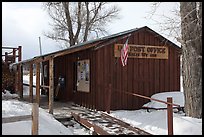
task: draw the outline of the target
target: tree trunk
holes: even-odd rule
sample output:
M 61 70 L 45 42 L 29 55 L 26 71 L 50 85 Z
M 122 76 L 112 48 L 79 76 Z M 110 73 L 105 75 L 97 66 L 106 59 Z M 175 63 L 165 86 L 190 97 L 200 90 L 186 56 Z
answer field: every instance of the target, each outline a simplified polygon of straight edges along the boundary
M 69 2 L 63 2 L 64 10 L 65 10 L 65 14 L 67 22 L 68 30 L 69 34 L 70 46 L 76 45 L 75 44 L 73 31 L 71 18 L 69 10 Z
M 198 118 L 202 118 L 202 33 L 199 32 L 202 30 L 202 25 L 200 25 L 200 20 L 198 15 L 196 14 L 200 13 L 196 11 L 196 2 L 181 2 L 180 5 L 181 23 L 182 45 L 182 64 L 183 86 L 185 98 L 185 112 L 187 116 Z
M 90 26 L 89 22 L 90 18 L 89 20 L 90 16 L 89 18 L 90 13 L 89 8 L 89 2 L 85 2 L 87 15 L 86 20 L 85 30 L 84 33 L 83 42 L 87 41 L 89 29 L 89 24 Z

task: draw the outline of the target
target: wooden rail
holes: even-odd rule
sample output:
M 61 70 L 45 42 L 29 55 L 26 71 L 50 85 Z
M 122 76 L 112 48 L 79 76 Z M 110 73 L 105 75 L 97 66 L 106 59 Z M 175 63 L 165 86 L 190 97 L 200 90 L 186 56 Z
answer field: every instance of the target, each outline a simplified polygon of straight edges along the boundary
M 49 86 L 44 85 L 40 85 L 41 90 L 43 88 L 49 88 Z M 25 86 L 30 86 L 30 84 L 24 83 L 22 84 Z M 33 85 L 31 86 L 36 88 L 36 85 Z
M 2 49 L 6 49 L 11 50 L 11 49 L 13 50 L 9 52 L 5 52 L 5 55 L 2 54 L 2 57 L 5 56 L 5 62 L 8 63 L 8 61 L 13 61 L 9 63 L 15 63 L 16 61 L 17 56 L 18 58 L 18 62 L 20 62 L 22 58 L 22 46 L 18 46 L 18 48 L 10 47 L 2 47 Z M 16 55 L 17 52 L 15 51 L 18 51 L 18 55 Z M 11 54 L 13 55 L 8 55 Z
M 131 130 L 137 133 L 140 133 L 140 135 L 153 135 L 137 127 L 133 127 L 128 123 L 125 122 L 121 120 L 116 118 L 104 113 L 102 113 L 101 116 L 104 117 L 111 119 L 114 121 L 118 121 L 116 122 L 125 127 L 126 127 L 126 128 Z
M 134 93 L 124 91 L 120 91 L 116 89 L 114 90 L 117 92 L 123 93 L 135 96 L 146 99 L 153 100 L 158 102 L 163 103 L 167 105 L 167 115 L 168 131 L 168 135 L 173 135 L 173 106 L 175 106 L 179 108 L 181 108 L 181 106 L 177 104 L 172 103 L 173 101 L 172 97 L 167 98 L 167 101 L 160 100 L 152 98 L 142 95 L 141 95 Z M 110 108 L 110 102 L 107 106 L 107 108 Z M 108 111 L 107 110 L 108 114 L 110 110 L 108 109 L 107 109 Z M 110 89 L 109 91 L 111 91 Z M 110 94 L 112 93 L 108 93 Z M 109 96 L 111 95 L 107 95 Z
M 22 59 L 22 46 L 18 46 L 18 48 L 10 47 L 2 47 L 2 49 L 7 49 L 11 52 L 5 52 L 5 55 L 2 54 L 2 61 L 6 63 L 9 67 L 9 64 L 14 63 L 16 63 L 17 62 L 16 58 L 18 58 L 18 61 L 19 63 Z M 15 84 L 13 86 L 13 90 L 14 88 L 16 93 L 18 92 L 20 99 L 21 98 L 23 97 L 22 90 L 23 90 L 22 87 L 22 65 L 17 65 L 14 70 L 18 72 L 15 73 Z M 3 58 L 4 56 L 4 60 Z M 11 51 L 10 50 L 13 50 Z
M 25 121 L 33 119 L 32 120 L 32 135 L 38 135 L 38 131 L 39 125 L 38 127 L 39 123 L 39 107 L 37 103 L 33 103 L 32 108 L 32 114 L 30 115 L 17 116 L 7 117 L 2 117 L 2 124 L 5 123 L 9 123 L 21 121 Z
M 85 126 L 87 128 L 95 132 L 92 134 L 103 135 L 124 135 L 122 134 L 131 135 L 153 135 L 137 127 L 134 127 L 127 123 L 123 121 L 109 115 L 104 113 L 98 113 L 95 111 L 86 111 L 84 112 L 83 112 L 76 114 L 72 112 L 71 113 L 71 114 L 75 119 L 77 121 L 81 124 Z M 94 129 L 91 129 L 92 128 Z
M 82 118 L 78 115 L 72 112 L 71 113 L 71 114 L 75 119 L 77 121 L 86 127 L 89 128 L 93 127 L 95 133 L 99 134 L 100 135 L 111 135 L 109 133 L 104 130 L 100 127 L 92 123 L 91 123 L 87 120 L 83 118 Z
M 2 117 L 2 123 L 9 123 L 21 121 L 31 120 L 32 116 L 30 115 L 25 115 L 21 116 L 17 116 L 7 117 Z

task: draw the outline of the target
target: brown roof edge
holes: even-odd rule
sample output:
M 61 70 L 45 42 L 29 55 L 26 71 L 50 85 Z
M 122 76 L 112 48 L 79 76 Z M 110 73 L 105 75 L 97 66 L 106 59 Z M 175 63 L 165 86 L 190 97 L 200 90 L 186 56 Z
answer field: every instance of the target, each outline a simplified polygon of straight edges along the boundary
M 150 28 L 146 26 L 142 28 L 146 29 L 148 31 L 149 29 L 149 33 L 150 32 L 157 35 L 159 39 L 163 40 L 164 39 L 166 40 L 164 41 L 171 45 L 178 49 L 179 50 L 181 50 L 181 47 L 180 47 L 174 43 L 163 36 Z
M 158 35 L 159 38 L 163 40 L 164 39 L 171 45 L 172 45 L 178 49 L 178 50 L 182 49 L 180 47 L 169 40 L 153 30 L 146 26 L 143 26 L 145 27 L 131 29 L 126 31 L 121 32 L 107 36 L 100 38 L 95 39 L 93 40 L 78 44 L 78 45 L 70 47 L 66 49 L 61 50 L 54 52 L 46 54 L 41 56 L 37 56 L 33 58 L 16 63 L 11 64 L 11 66 L 21 64 L 25 64 L 39 59 L 42 58 L 46 57 L 46 58 L 50 56 L 56 57 L 72 53 L 83 50 L 93 47 L 96 47 L 97 49 L 97 45 L 102 44 L 100 43 L 105 42 L 110 39 L 114 39 L 118 37 L 123 36 L 122 39 L 124 36 L 125 35 L 131 33 L 135 31 L 140 31 L 144 29 L 148 30 L 153 33 L 157 35 Z M 102 46 L 103 48 L 103 43 Z M 104 44 L 107 45 L 109 44 Z M 42 60 L 43 62 L 43 59 Z

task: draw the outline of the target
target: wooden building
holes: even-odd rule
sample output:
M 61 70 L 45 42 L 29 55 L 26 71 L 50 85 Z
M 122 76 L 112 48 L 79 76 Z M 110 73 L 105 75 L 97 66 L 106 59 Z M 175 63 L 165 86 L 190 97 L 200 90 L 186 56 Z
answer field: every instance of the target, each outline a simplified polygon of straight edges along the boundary
M 39 59 L 43 62 L 44 78 L 44 85 L 51 85 L 49 78 L 51 73 L 53 72 L 54 83 L 54 94 L 58 99 L 58 101 L 72 101 L 75 103 L 91 109 L 101 110 L 105 111 L 109 105 L 111 110 L 124 109 L 137 109 L 141 108 L 143 104 L 150 100 L 140 98 L 127 93 L 135 93 L 149 97 L 154 94 L 157 93 L 169 91 L 180 91 L 180 56 L 181 50 L 178 46 L 146 26 L 139 28 L 133 29 L 94 40 L 79 44 L 75 46 L 66 49 L 41 56 L 36 57 L 30 60 L 20 62 L 23 64 Z M 120 50 L 128 38 L 129 47 L 127 65 L 123 67 L 120 58 Z M 53 59 L 53 71 L 49 69 L 50 64 L 49 57 Z M 48 88 L 48 94 L 50 89 Z

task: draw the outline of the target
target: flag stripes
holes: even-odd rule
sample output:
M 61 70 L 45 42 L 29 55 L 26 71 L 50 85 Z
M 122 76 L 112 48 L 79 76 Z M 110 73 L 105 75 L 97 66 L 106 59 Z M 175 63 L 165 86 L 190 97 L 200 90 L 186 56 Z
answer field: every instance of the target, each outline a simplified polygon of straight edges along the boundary
M 128 51 L 128 41 L 129 37 L 128 37 L 124 45 L 123 44 L 123 48 L 121 50 L 121 58 L 122 66 L 123 66 L 127 65 Z

